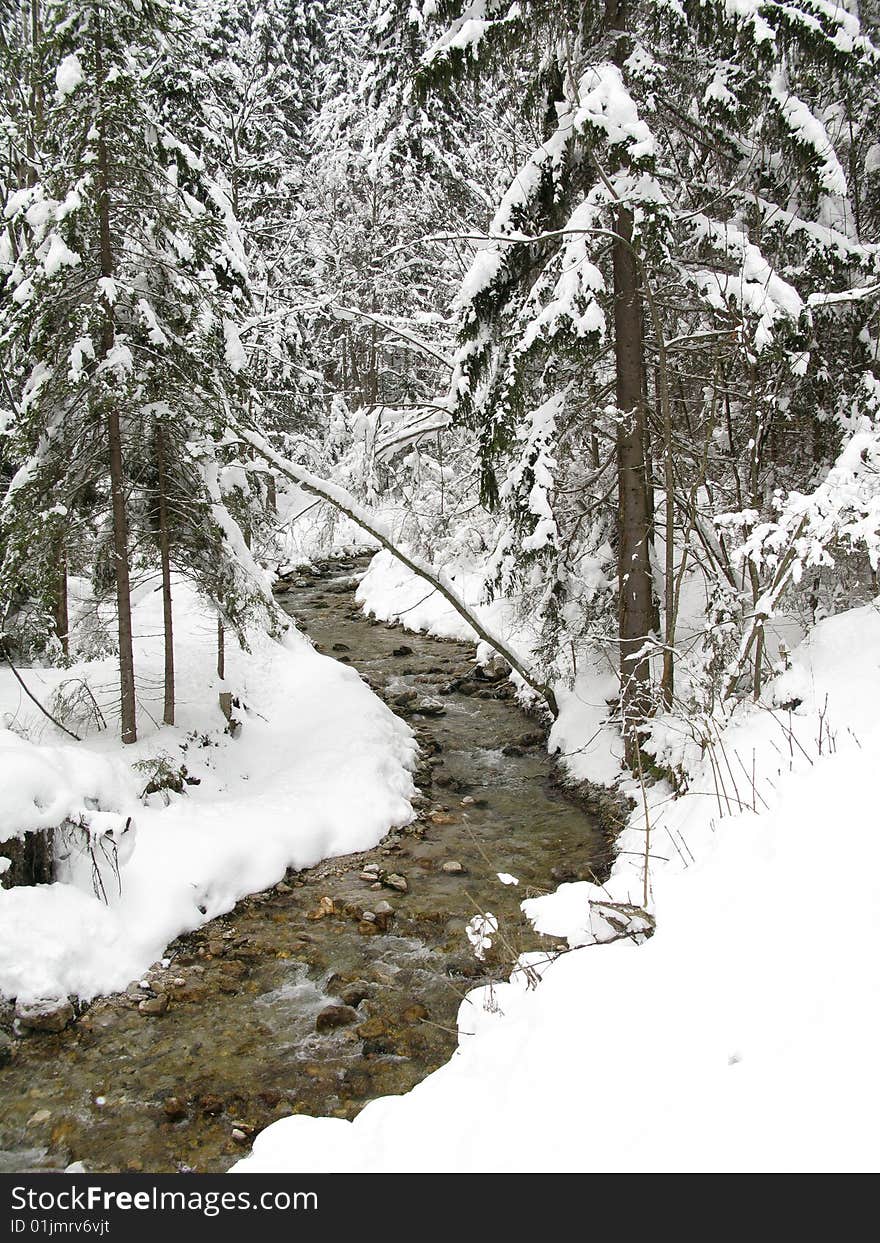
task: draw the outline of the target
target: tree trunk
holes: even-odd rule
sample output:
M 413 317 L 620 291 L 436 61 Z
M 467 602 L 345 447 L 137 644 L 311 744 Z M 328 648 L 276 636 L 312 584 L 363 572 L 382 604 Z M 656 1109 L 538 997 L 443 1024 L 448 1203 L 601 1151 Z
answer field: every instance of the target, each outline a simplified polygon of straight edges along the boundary
M 619 415 L 617 438 L 619 593 L 619 628 L 621 703 L 627 763 L 632 764 L 639 746 L 638 728 L 650 712 L 650 664 L 647 655 L 640 655 L 651 635 L 654 609 L 649 547 L 650 513 L 645 467 L 645 418 L 643 372 L 643 333 L 638 264 L 632 249 L 633 219 L 631 210 L 621 205 L 617 210 L 616 233 L 613 250 L 616 397 Z
M 12 887 L 51 884 L 54 878 L 54 830 L 50 829 L 26 832 L 22 838 L 0 841 L 0 854 L 10 860 L 10 865 L 4 873 L 0 874 L 0 888 L 7 889 Z
M 162 582 L 164 648 L 164 699 L 163 722 L 167 725 L 175 725 L 175 683 L 172 599 L 170 571 L 170 556 L 167 505 L 167 482 L 165 464 L 164 430 L 160 420 L 156 426 L 156 442 L 159 494 L 159 536 Z
M 224 624 L 222 618 L 218 614 L 217 625 L 217 675 L 219 680 L 225 680 L 225 633 Z
M 120 681 L 121 734 L 123 743 L 134 743 L 137 737 L 128 541 L 128 527 L 125 492 L 125 477 L 119 409 L 112 393 L 106 419 L 109 454 L 116 596 L 117 604 Z M 100 105 L 97 118 L 98 140 L 98 191 L 97 200 L 99 221 L 101 277 L 113 278 L 114 269 L 110 222 L 109 168 L 103 110 Z M 105 319 L 102 331 L 102 357 L 106 358 L 114 346 L 115 334 L 112 305 L 105 295 L 101 300 Z M 103 52 L 100 15 L 96 12 L 94 24 L 94 44 L 97 79 L 100 87 L 104 86 Z
M 55 632 L 64 655 L 69 656 L 69 625 L 67 561 L 63 536 L 59 538 L 56 545 L 55 560 L 55 571 L 56 575 L 53 595 Z

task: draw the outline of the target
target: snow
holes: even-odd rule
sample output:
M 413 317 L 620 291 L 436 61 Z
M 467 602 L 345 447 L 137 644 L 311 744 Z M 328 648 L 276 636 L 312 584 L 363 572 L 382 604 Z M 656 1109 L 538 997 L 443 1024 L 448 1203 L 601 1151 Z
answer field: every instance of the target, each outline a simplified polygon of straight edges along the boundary
M 227 318 L 223 318 L 224 351 L 225 359 L 231 370 L 236 374 L 247 369 L 247 357 L 236 325 Z
M 771 95 L 778 105 L 793 138 L 800 144 L 811 149 L 815 154 L 820 170 L 819 179 L 824 189 L 831 195 L 845 196 L 847 192 L 847 182 L 845 173 L 835 153 L 833 145 L 825 127 L 801 99 L 789 92 L 782 72 L 777 70 L 771 81 Z
M 43 261 L 43 266 L 46 276 L 50 278 L 58 273 L 65 266 L 73 267 L 81 264 L 81 256 L 71 250 L 58 234 L 52 234 L 49 246 Z
M 796 323 L 805 310 L 804 303 L 794 286 L 781 277 L 757 246 L 750 242 L 744 233 L 728 222 L 717 222 L 697 213 L 693 219 L 694 241 L 704 240 L 740 267 L 738 272 L 727 273 L 717 270 L 697 270 L 692 278 L 709 305 L 725 311 L 729 302 L 757 318 L 754 330 L 754 345 L 758 353 L 770 345 L 774 337 L 777 323 Z
M 880 929 L 880 835 L 877 831 L 875 766 L 880 760 L 880 733 L 874 709 L 880 685 L 880 602 L 823 621 L 791 656 L 791 667 L 768 689 L 763 706 L 745 706 L 720 728 L 715 757 L 755 756 L 755 786 L 744 775 L 720 796 L 708 757 L 693 760 L 689 793 L 676 800 L 663 784 L 650 788 L 649 905 L 658 925 L 651 939 L 597 944 L 614 930 L 601 913 L 609 902 L 642 904 L 644 892 L 645 820 L 640 807 L 633 813 L 607 886 L 573 884 L 523 904 L 539 927 L 577 947 L 547 963 L 528 955 L 508 981 L 474 989 L 460 1006 L 458 1050 L 450 1062 L 406 1095 L 372 1101 L 354 1121 L 288 1116 L 263 1131 L 235 1172 L 402 1171 L 869 1171 L 877 1167 L 876 1119 L 880 1098 L 875 1039 L 880 1013 L 880 983 L 873 955 Z M 790 725 L 799 745 L 785 742 Z
M 63 58 L 57 68 L 55 77 L 56 87 L 56 97 L 60 103 L 82 83 L 84 76 L 82 66 L 80 61 L 76 54 L 69 54 Z
M 67 818 L 77 819 L 92 807 L 120 811 L 133 809 L 131 784 L 121 763 L 92 753 L 77 745 L 37 746 L 6 728 L 0 728 L 0 787 L 3 791 L 3 800 L 0 804 L 0 841 L 21 837 L 28 831 L 51 828 Z
M 409 822 L 415 745 L 410 730 L 379 701 L 353 670 L 316 653 L 307 640 L 292 631 L 280 642 L 254 633 L 248 653 L 226 634 L 227 679 L 220 684 L 214 672 L 216 621 L 184 582 L 175 582 L 175 641 L 178 676 L 177 726 L 160 728 L 150 723 L 161 719 L 162 653 L 161 598 L 153 583 L 143 586 L 134 613 L 141 736 L 137 745 L 123 749 L 114 736 L 118 678 L 112 657 L 55 668 L 19 670 L 31 690 L 47 703 L 56 689 L 86 679 L 111 726 L 107 733 L 90 732 L 84 742 L 58 745 L 58 733 L 23 695 L 8 669 L 0 670 L 0 719 L 9 727 L 0 731 L 0 839 L 86 811 L 94 819 L 100 810 L 134 816 L 138 835 L 130 859 L 121 866 L 121 895 L 109 885 L 107 906 L 93 894 L 88 873 L 71 866 L 66 883 L 0 891 L 0 993 L 25 999 L 70 994 L 86 998 L 117 989 L 140 977 L 175 936 L 231 909 L 239 898 L 278 882 L 288 867 L 304 868 L 326 858 L 373 846 L 391 826 Z M 131 765 L 164 755 L 201 781 L 165 806 L 160 795 L 138 800 L 149 777 Z M 216 697 L 222 688 L 234 692 L 246 707 L 233 710 L 243 725 L 239 738 L 230 737 Z M 76 610 L 87 615 L 85 601 Z

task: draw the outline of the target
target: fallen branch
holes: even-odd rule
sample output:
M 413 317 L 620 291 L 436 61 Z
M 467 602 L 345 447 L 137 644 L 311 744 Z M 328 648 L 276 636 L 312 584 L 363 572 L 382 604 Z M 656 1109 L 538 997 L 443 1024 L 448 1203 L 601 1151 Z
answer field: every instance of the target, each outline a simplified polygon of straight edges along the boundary
M 238 428 L 238 436 L 281 473 L 305 491 L 331 504 L 373 538 L 411 571 L 431 585 L 478 635 L 501 655 L 529 687 L 544 699 L 552 716 L 558 717 L 558 706 L 553 689 L 528 668 L 500 637 L 479 621 L 474 612 L 462 601 L 445 571 L 430 565 L 414 555 L 403 552 L 379 520 L 360 505 L 346 489 L 322 479 L 295 463 L 283 457 L 260 435 L 247 429 Z
M 25 693 L 45 716 L 56 726 L 76 741 L 81 741 L 80 737 L 61 723 L 56 717 L 52 715 L 29 689 L 15 667 L 9 655 L 7 648 L 3 645 L 0 650 L 14 676 Z

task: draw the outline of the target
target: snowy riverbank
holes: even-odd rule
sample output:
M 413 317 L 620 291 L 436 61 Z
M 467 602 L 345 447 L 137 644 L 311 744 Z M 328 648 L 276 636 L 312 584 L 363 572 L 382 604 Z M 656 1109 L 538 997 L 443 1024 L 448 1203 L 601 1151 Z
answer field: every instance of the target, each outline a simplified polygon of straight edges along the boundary
M 70 667 L 21 670 L 30 689 L 46 704 L 61 683 L 87 682 L 110 724 L 105 732 L 90 731 L 81 743 L 66 740 L 24 696 L 8 668 L 0 669 L 0 840 L 64 814 L 133 818 L 137 840 L 122 853 L 121 894 L 109 883 L 107 905 L 94 894 L 88 867 L 65 883 L 0 891 L 0 994 L 26 999 L 74 994 L 83 998 L 125 987 L 159 957 L 168 941 L 231 908 L 239 898 L 279 881 L 288 867 L 304 868 L 323 858 L 373 846 L 391 826 L 409 822 L 415 745 L 408 727 L 387 709 L 351 669 L 318 654 L 306 639 L 292 631 L 280 643 L 256 634 L 247 653 L 227 635 L 227 677 L 221 685 L 215 674 L 215 620 L 182 582 L 174 587 L 179 709 L 175 728 L 155 726 L 161 715 L 162 635 L 160 595 L 143 593 L 134 612 L 141 734 L 136 746 L 122 748 L 111 712 L 117 693 L 112 657 Z M 199 781 L 165 805 L 161 794 L 139 800 L 155 759 L 161 756 Z M 243 706 L 234 710 L 241 732 L 231 738 L 217 701 L 220 689 L 233 692 Z
M 405 1096 L 372 1101 L 354 1122 L 295 1115 L 264 1130 L 237 1171 L 871 1170 L 879 1158 L 875 1127 L 880 1087 L 873 1046 L 880 1013 L 880 987 L 873 957 L 880 928 L 880 841 L 874 768 L 880 760 L 880 733 L 875 714 L 880 688 L 880 611 L 869 605 L 821 622 L 791 657 L 790 668 L 766 689 L 762 707 L 744 705 L 718 733 L 715 745 L 702 756 L 695 745 L 678 749 L 690 790 L 676 801 L 663 783 L 649 790 L 648 905 L 658 928 L 647 942 L 590 943 L 613 936 L 607 902 L 643 905 L 646 812 L 638 805 L 619 843 L 620 852 L 607 886 L 574 883 L 526 906 L 536 925 L 577 947 L 545 968 L 537 989 L 518 971 L 509 983 L 472 991 L 460 1007 L 458 1051 L 449 1063 Z M 382 601 L 369 593 L 369 577 L 360 587 L 367 607 L 381 614 Z M 411 625 L 431 624 L 412 607 Z

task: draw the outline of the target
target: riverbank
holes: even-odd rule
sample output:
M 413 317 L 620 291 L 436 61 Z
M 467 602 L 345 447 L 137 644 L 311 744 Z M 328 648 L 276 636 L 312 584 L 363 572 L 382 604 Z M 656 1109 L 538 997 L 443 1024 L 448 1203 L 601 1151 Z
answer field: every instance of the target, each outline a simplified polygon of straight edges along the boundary
M 880 987 L 874 961 L 880 926 L 880 858 L 875 775 L 880 753 L 875 707 L 880 692 L 880 611 L 869 605 L 820 622 L 756 705 L 742 704 L 703 752 L 670 730 L 669 751 L 684 766 L 689 792 L 677 799 L 663 782 L 652 787 L 627 824 L 607 883 L 563 883 L 554 894 L 526 903 L 529 914 L 545 933 L 565 940 L 571 951 L 513 974 L 508 983 L 470 991 L 459 1010 L 458 1054 L 406 1096 L 373 1102 L 354 1120 L 286 1118 L 258 1135 L 252 1155 L 234 1167 L 240 1171 L 874 1171 L 880 1158 L 876 1135 L 880 1082 L 874 1049 L 880 1016 Z M 657 927 L 650 939 L 620 937 L 610 919 L 627 905 L 649 908 Z
M 472 645 L 417 636 L 366 620 L 353 595 L 366 559 L 336 559 L 289 575 L 278 597 L 344 674 L 349 662 L 408 724 L 420 746 L 413 819 L 388 833 L 376 847 L 301 870 L 288 870 L 277 887 L 238 902 L 230 912 L 175 940 L 125 991 L 94 1001 L 66 1031 L 16 1040 L 13 1061 L 0 1074 L 4 1102 L 0 1138 L 8 1160 L 60 1164 L 81 1159 L 89 1169 L 225 1170 L 276 1117 L 294 1112 L 352 1119 L 370 1100 L 405 1092 L 448 1060 L 455 1048 L 456 1015 L 463 996 L 480 979 L 504 980 L 520 951 L 543 952 L 560 942 L 535 935 L 518 910 L 522 896 L 552 891 L 561 879 L 579 880 L 601 869 L 607 853 L 603 827 L 559 782 L 546 752 L 544 729 L 516 707 L 508 681 L 475 668 Z M 489 909 L 503 922 L 504 938 L 479 963 L 471 953 L 464 927 L 475 913 Z M 259 826 L 251 808 L 249 848 L 256 851 Z M 516 873 L 520 886 L 502 885 L 497 873 Z

